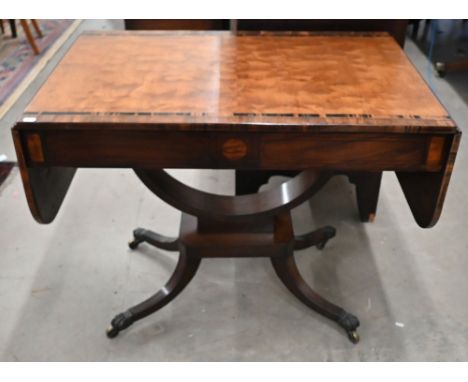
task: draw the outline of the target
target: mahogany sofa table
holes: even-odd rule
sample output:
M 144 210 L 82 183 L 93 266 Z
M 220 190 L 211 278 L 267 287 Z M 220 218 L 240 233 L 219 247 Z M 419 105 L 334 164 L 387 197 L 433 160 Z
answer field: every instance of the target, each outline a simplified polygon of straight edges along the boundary
M 23 182 L 30 209 L 37 222 L 48 223 L 55 219 L 77 167 L 130 168 L 153 193 L 183 212 L 179 238 L 169 238 L 141 228 L 136 229 L 130 247 L 134 249 L 142 242 L 180 253 L 177 267 L 167 284 L 152 297 L 116 316 L 106 334 L 110 337 L 167 304 L 189 283 L 204 257 L 269 257 L 278 276 L 290 291 L 307 306 L 338 323 L 356 343 L 359 319 L 314 292 L 301 277 L 294 259 L 294 251 L 311 246 L 323 247 L 335 234 L 334 227 L 324 227 L 305 235 L 294 236 L 290 210 L 311 197 L 332 176 L 339 173 L 378 174 L 384 171 L 395 171 L 416 221 L 421 227 L 430 227 L 436 223 L 441 212 L 460 137 L 459 130 L 393 39 L 385 33 L 268 33 L 233 35 L 225 32 L 124 32 L 89 32 L 78 39 L 39 91 L 12 130 Z M 297 176 L 273 189 L 241 196 L 215 195 L 193 189 L 170 176 L 163 168 L 178 168 L 301 171 Z

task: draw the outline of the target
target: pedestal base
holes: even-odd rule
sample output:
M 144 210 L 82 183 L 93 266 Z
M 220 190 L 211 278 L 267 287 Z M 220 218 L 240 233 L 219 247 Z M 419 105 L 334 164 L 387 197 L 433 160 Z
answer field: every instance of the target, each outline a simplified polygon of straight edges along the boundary
M 117 336 L 120 331 L 127 328 L 136 321 L 154 313 L 175 298 L 185 287 L 195 275 L 202 258 L 212 257 L 269 257 L 277 275 L 289 290 L 303 303 L 320 314 L 334 321 L 346 331 L 350 340 L 355 344 L 360 340 L 356 330 L 360 322 L 355 316 L 326 300 L 308 286 L 297 268 L 294 257 L 294 249 L 301 249 L 313 246 L 322 249 L 330 238 L 335 237 L 335 229 L 331 227 L 324 227 L 305 235 L 294 237 L 290 212 L 259 220 L 250 219 L 227 222 L 220 222 L 205 220 L 183 213 L 179 238 L 169 238 L 141 228 L 134 230 L 134 240 L 129 243 L 130 249 L 135 249 L 144 242 L 162 249 L 180 252 L 178 263 L 174 272 L 167 284 L 152 297 L 120 314 L 113 319 L 107 333 L 110 338 Z

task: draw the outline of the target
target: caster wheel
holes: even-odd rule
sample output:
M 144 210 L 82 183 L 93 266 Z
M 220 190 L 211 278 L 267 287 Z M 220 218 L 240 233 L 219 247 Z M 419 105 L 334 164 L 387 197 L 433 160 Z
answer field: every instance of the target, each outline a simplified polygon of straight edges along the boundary
M 359 334 L 355 331 L 348 331 L 347 334 L 349 339 L 353 344 L 357 344 L 358 343 L 360 339 Z
M 446 74 L 446 67 L 445 63 L 439 62 L 438 62 L 434 65 L 435 67 L 435 69 L 439 77 L 444 78 Z
M 119 330 L 116 328 L 112 326 L 109 326 L 106 330 L 106 334 L 108 338 L 114 338 L 119 334 Z
M 135 239 L 136 240 L 129 241 L 128 244 L 129 248 L 133 250 L 137 248 L 141 242 L 142 241 L 139 241 Z
M 107 329 L 106 332 L 108 338 L 115 338 L 119 333 L 121 331 L 127 328 L 131 325 L 132 325 L 134 321 L 133 314 L 128 310 L 115 316 L 110 325 Z

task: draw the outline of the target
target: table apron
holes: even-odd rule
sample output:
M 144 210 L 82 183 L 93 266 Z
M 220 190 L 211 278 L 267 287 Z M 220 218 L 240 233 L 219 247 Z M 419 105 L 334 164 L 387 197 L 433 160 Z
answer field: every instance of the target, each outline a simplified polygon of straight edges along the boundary
M 275 169 L 304 169 L 378 171 L 392 170 L 407 171 L 439 171 L 443 165 L 452 136 L 445 134 L 337 133 L 241 133 L 194 131 L 190 132 L 109 130 L 32 130 L 20 130 L 22 146 L 28 166 L 52 167 L 56 166 L 75 167 L 123 167 L 146 168 Z

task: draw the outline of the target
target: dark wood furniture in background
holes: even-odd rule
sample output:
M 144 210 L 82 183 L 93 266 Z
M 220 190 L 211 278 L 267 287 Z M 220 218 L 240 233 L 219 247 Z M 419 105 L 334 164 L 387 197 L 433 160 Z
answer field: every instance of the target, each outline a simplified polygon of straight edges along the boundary
M 40 51 L 35 41 L 28 24 L 27 20 L 21 18 L 20 23 L 25 33 L 27 39 L 33 51 L 36 55 L 40 53 Z M 9 23 L 12 37 L 15 38 L 17 37 L 16 25 L 16 21 L 13 19 L 9 19 Z M 36 19 L 31 19 L 31 23 L 33 26 L 38 36 L 39 37 L 43 37 L 42 32 Z M 0 19 L 1 30 L 3 34 L 4 32 L 3 20 Z
M 124 19 L 125 30 L 229 30 L 229 20 L 225 19 Z
M 328 31 L 341 32 L 346 31 L 350 32 L 354 31 L 359 32 L 387 32 L 397 41 L 400 46 L 404 46 L 407 24 L 407 20 L 385 19 L 293 19 L 289 20 L 279 19 L 239 19 L 237 22 L 237 30 L 242 31 Z
M 16 38 L 17 36 L 16 24 L 14 19 L 10 19 L 8 20 L 11 32 L 11 34 L 12 38 Z M 2 19 L 2 32 L 4 32 L 3 21 Z
M 21 19 L 20 22 L 21 26 L 22 26 L 25 33 L 27 39 L 34 53 L 37 55 L 41 52 L 40 51 L 36 43 L 29 27 L 28 23 L 26 19 Z M 42 36 L 42 33 L 40 29 L 39 25 L 37 21 L 33 19 L 31 19 L 31 23 L 33 26 L 39 38 L 43 37 Z
M 347 20 L 339 19 L 321 19 L 296 19 L 292 20 L 272 19 L 241 19 L 236 21 L 236 31 L 336 31 L 364 31 L 369 32 L 382 31 L 387 32 L 403 47 L 405 40 L 407 20 L 383 19 L 368 20 L 364 19 Z M 357 202 L 360 220 L 364 222 L 373 221 L 376 215 L 382 172 L 349 172 L 345 174 L 356 187 Z M 125 20 L 125 29 L 132 30 L 229 30 L 229 20 L 134 20 Z M 267 183 L 270 177 L 276 175 L 282 175 L 291 177 L 297 175 L 299 171 L 280 171 L 236 170 L 235 178 L 236 190 L 236 195 L 243 195 L 257 192 L 261 185 Z
M 10 27 L 11 33 L 11 37 L 16 39 L 17 35 L 15 20 L 14 19 L 8 19 L 8 22 Z M 5 32 L 5 28 L 3 22 L 5 20 L 1 19 L 0 20 L 0 30 L 3 35 Z
M 430 46 L 428 50 L 429 59 L 433 59 L 432 55 L 433 55 L 432 51 L 437 47 L 439 38 L 438 37 L 443 31 L 439 29 L 439 25 L 438 20 L 424 19 L 414 19 L 409 20 L 409 24 L 412 28 L 412 38 L 416 40 L 418 37 L 420 23 L 424 21 L 424 30 L 420 39 L 425 40 L 427 39 Z M 452 58 L 448 60 L 444 56 L 444 59 L 440 59 L 434 62 L 434 68 L 440 77 L 444 77 L 447 73 L 464 71 L 468 70 L 468 58 L 461 58 L 454 59 Z M 464 20 L 445 20 L 453 23 L 457 22 L 461 23 L 460 31 L 462 34 L 460 41 L 461 43 L 463 40 L 463 33 L 467 20 L 463 19 Z M 449 33 L 451 38 L 448 41 L 458 37 L 453 28 Z M 464 49 L 456 48 L 459 53 L 464 53 Z M 429 30 L 432 28 L 431 34 L 429 35 Z M 446 38 L 445 44 L 447 43 L 447 36 Z
M 468 70 L 468 58 L 464 57 L 464 58 L 453 59 L 448 61 L 446 60 L 434 62 L 434 67 L 440 77 L 444 77 L 448 73 L 454 73 L 466 71 Z M 467 20 L 465 19 L 458 21 L 462 24 L 461 31 L 466 30 L 466 24 Z M 465 35 L 466 36 L 466 32 Z
M 228 32 L 98 32 L 81 35 L 39 91 L 12 130 L 23 182 L 30 209 L 38 222 L 49 223 L 54 219 L 78 167 L 132 167 L 143 183 L 160 198 L 183 212 L 179 238 L 167 238 L 142 228 L 135 229 L 131 249 L 143 242 L 180 253 L 179 262 L 172 277 L 157 294 L 114 318 L 108 331 L 110 337 L 165 305 L 181 292 L 194 275 L 203 257 L 270 256 L 275 272 L 290 291 L 306 305 L 338 323 L 353 342 L 357 342 L 358 318 L 327 301 L 308 286 L 296 267 L 293 251 L 313 245 L 322 248 L 335 233 L 334 227 L 324 227 L 298 238 L 293 232 L 290 210 L 312 196 L 336 173 L 378 173 L 395 170 L 415 219 L 422 228 L 434 225 L 439 219 L 461 133 L 392 37 L 385 33 L 300 33 L 296 35 L 276 33 L 240 35 L 234 36 Z M 214 195 L 188 187 L 166 173 L 163 168 L 197 168 L 302 172 L 282 185 L 256 194 L 233 196 Z
M 236 20 L 237 30 L 244 31 L 351 31 L 365 31 L 369 32 L 382 31 L 388 32 L 402 47 L 404 44 L 407 24 L 407 20 L 377 19 L 370 20 L 366 19 L 294 19 L 290 20 L 280 19 L 241 19 Z M 125 30 L 230 30 L 230 19 L 124 19 Z

